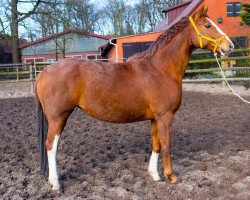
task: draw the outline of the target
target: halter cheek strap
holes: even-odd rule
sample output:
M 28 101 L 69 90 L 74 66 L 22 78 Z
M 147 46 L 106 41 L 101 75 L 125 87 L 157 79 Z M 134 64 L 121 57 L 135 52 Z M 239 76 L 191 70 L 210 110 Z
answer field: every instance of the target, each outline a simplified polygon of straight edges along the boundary
M 195 24 L 191 16 L 190 15 L 189 19 L 198 36 L 199 38 L 200 48 L 203 48 L 203 44 L 202 39 L 204 39 L 208 41 L 210 41 L 214 43 L 215 43 L 215 47 L 214 48 L 213 53 L 215 53 L 217 49 L 219 44 L 221 44 L 222 40 L 226 37 L 226 35 L 222 35 L 219 39 L 215 39 L 208 37 L 202 35 Z

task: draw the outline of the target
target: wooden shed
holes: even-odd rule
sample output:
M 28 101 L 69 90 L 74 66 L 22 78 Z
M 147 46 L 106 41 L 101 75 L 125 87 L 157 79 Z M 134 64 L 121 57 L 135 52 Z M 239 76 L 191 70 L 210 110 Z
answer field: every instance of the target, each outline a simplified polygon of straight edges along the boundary
M 107 43 L 109 37 L 100 35 L 87 33 L 79 30 L 70 29 L 63 32 L 52 35 L 35 41 L 30 43 L 25 44 L 20 47 L 21 51 L 21 57 L 23 63 L 34 62 L 53 62 L 60 59 L 69 57 L 76 58 L 89 59 L 93 59 L 100 58 L 100 46 Z

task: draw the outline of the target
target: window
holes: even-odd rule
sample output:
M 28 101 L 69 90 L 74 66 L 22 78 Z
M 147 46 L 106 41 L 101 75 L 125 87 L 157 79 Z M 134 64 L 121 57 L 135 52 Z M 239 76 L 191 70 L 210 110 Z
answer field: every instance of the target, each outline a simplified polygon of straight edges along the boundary
M 56 62 L 56 59 L 47 59 L 47 62 L 51 63 Z
M 64 57 L 66 58 L 82 58 L 82 55 L 68 55 L 66 56 Z
M 44 58 L 40 57 L 42 58 L 27 58 L 25 59 L 25 63 L 29 63 L 40 62 L 44 62 Z
M 102 58 L 100 54 L 87 54 L 86 57 L 86 59 L 91 60 L 97 60 Z
M 241 10 L 240 2 L 228 2 L 227 5 L 227 16 L 230 17 L 240 16 Z

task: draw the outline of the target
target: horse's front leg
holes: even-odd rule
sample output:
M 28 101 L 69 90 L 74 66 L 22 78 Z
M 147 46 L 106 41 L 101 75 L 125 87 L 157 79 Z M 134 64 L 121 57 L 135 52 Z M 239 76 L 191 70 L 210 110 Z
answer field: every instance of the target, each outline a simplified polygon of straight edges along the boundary
M 159 139 L 160 140 L 161 150 L 163 158 L 163 161 L 164 175 L 167 176 L 171 183 L 175 183 L 177 181 L 177 177 L 176 176 L 173 172 L 172 167 L 170 155 L 170 151 L 171 135 L 171 131 L 173 119 L 173 114 L 172 112 L 168 112 L 162 116 L 156 117 L 157 126 Z

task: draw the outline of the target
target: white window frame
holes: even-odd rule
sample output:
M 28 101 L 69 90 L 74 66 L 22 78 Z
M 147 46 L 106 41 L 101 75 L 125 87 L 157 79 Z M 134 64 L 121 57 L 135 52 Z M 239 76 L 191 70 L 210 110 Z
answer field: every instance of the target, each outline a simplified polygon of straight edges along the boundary
M 65 58 L 82 58 L 82 55 L 66 55 Z
M 95 56 L 95 59 L 90 59 L 93 60 L 97 60 L 98 58 L 97 57 L 102 55 L 100 54 L 86 54 L 86 59 L 88 59 L 88 56 Z
M 56 62 L 56 59 L 47 59 L 47 62 L 52 63 Z
M 33 60 L 34 63 L 36 59 L 42 59 L 43 61 L 41 62 L 44 62 L 44 57 L 34 57 L 36 58 L 32 57 L 34 58 L 25 58 L 25 63 L 27 63 L 27 60 Z

